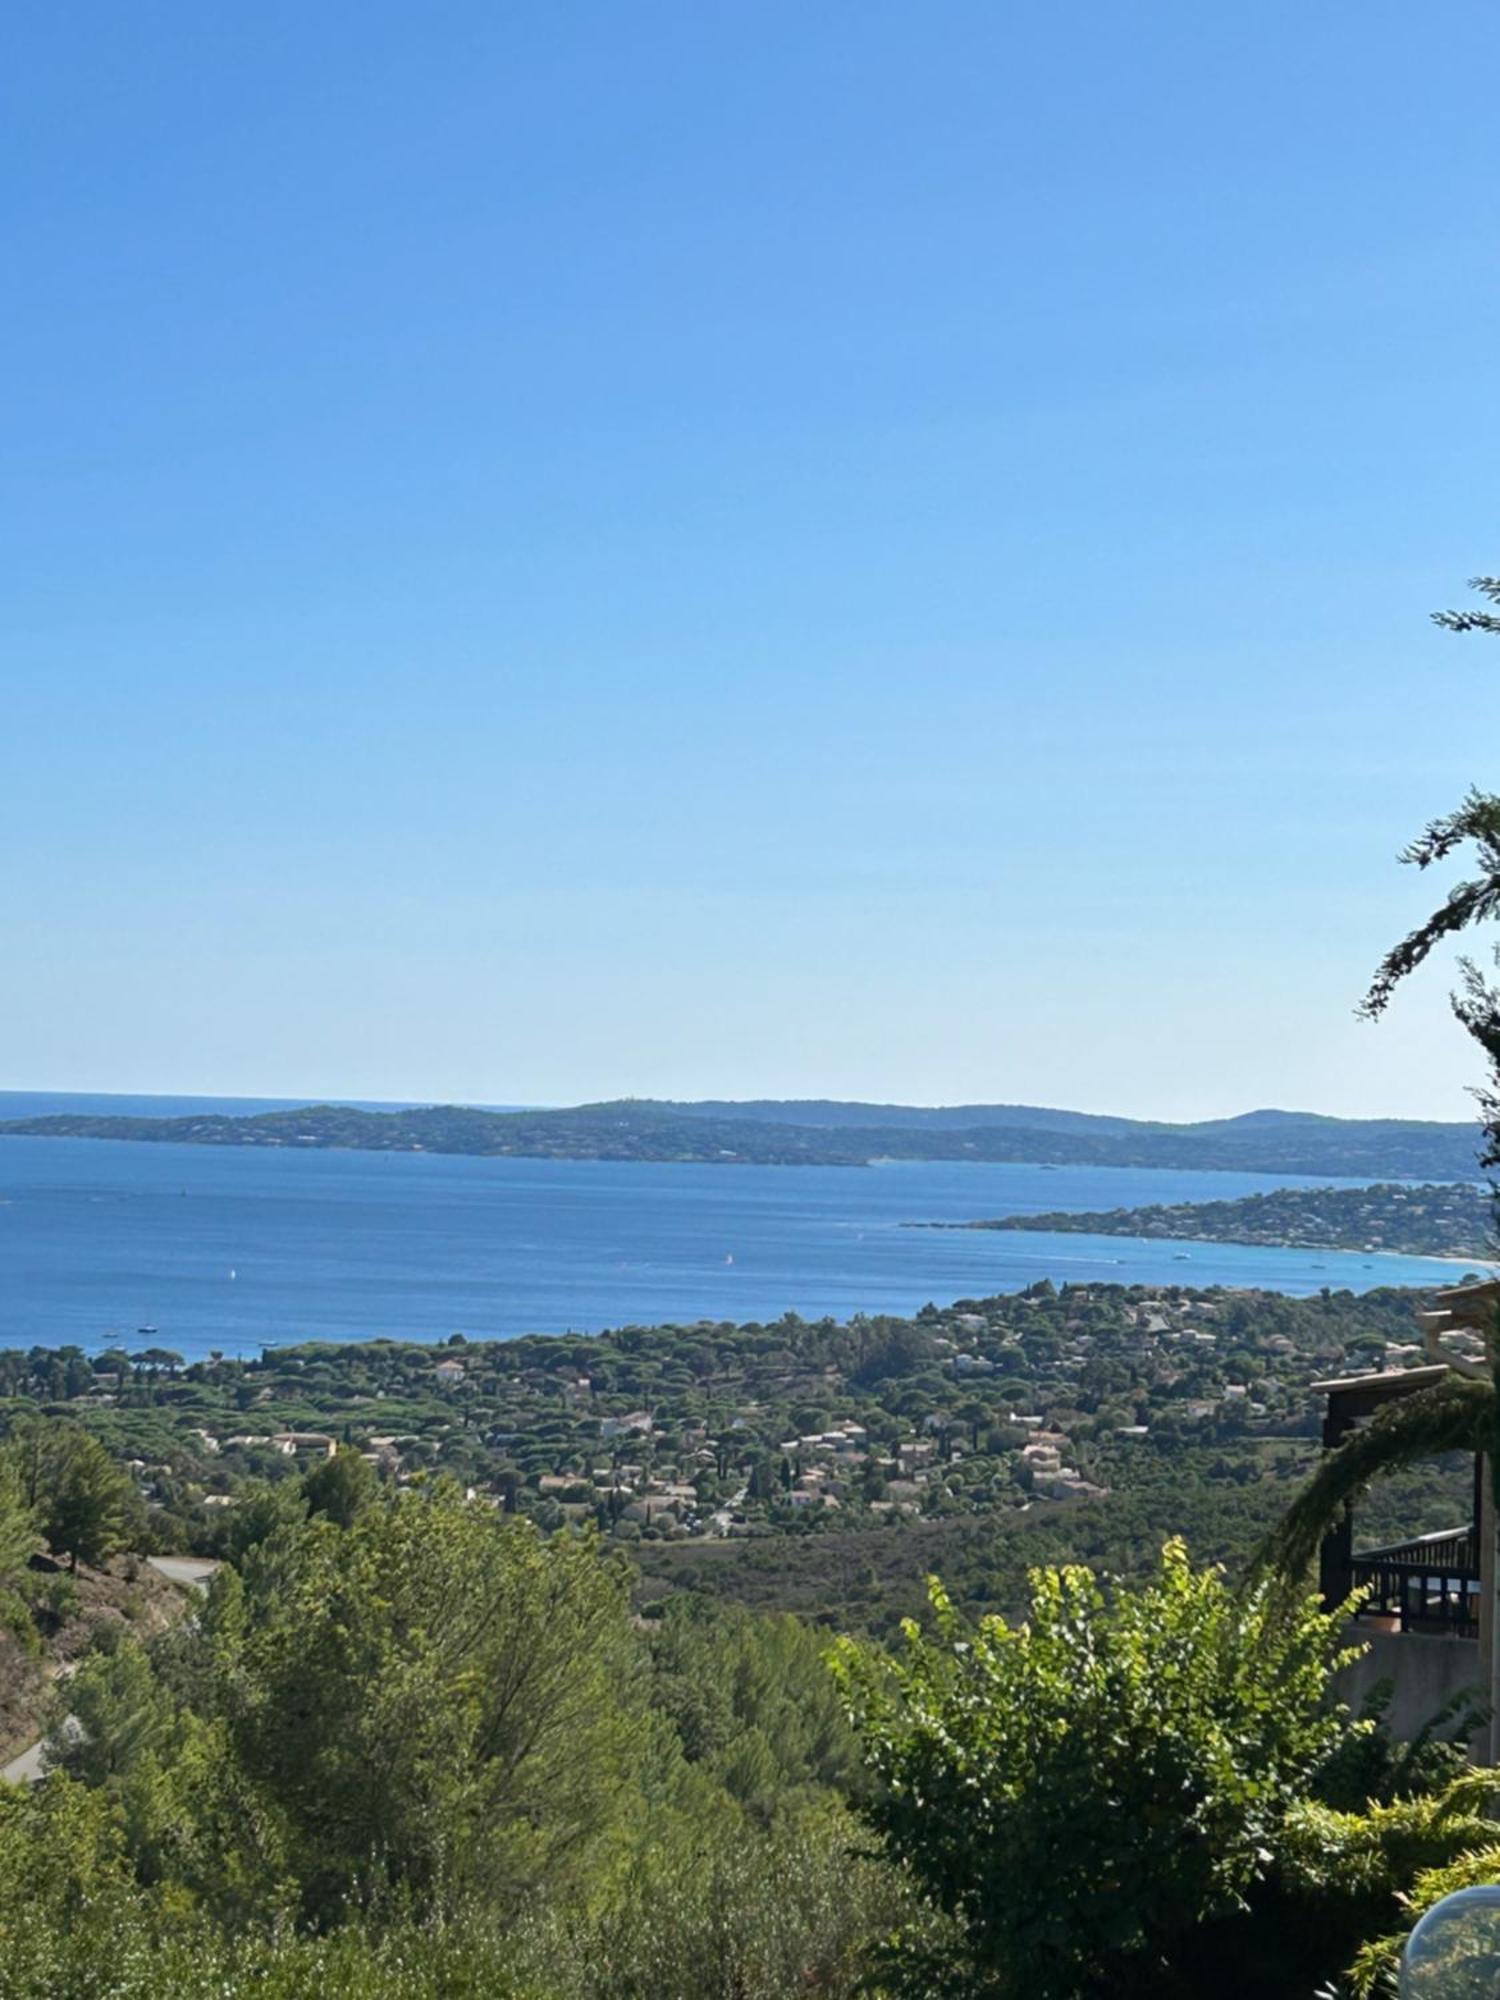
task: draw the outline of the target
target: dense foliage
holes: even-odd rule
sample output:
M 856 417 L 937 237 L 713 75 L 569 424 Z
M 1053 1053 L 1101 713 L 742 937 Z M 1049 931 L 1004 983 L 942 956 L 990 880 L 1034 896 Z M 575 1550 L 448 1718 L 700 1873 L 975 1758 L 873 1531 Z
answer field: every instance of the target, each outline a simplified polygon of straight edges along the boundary
M 862 1854 L 846 1802 L 862 1785 L 857 1753 L 815 1639 L 795 1622 L 687 1606 L 644 1630 L 630 1618 L 623 1561 L 586 1532 L 550 1538 L 441 1482 L 369 1500 L 347 1527 L 323 1513 L 286 1521 L 219 1575 L 196 1614 L 150 1644 L 112 1631 L 58 1690 L 47 1780 L 33 1793 L 0 1791 L 0 1995 L 166 1993 L 228 1990 L 581 1996 L 851 1994 L 891 1926 L 915 1913 L 900 1875 Z
M 56 1696 L 44 1782 L 0 1794 L 0 2000 L 255 1993 L 531 2000 L 780 2000 L 789 1994 L 900 1996 L 1304 1993 L 1379 1949 L 1433 1869 L 1468 1865 L 1491 1836 L 1467 1781 L 1441 1759 L 1395 1758 L 1326 1699 L 1334 1620 L 1263 1585 L 1238 1595 L 1170 1544 L 1153 1582 L 1116 1592 L 1076 1569 L 1035 1572 L 1027 1624 L 966 1626 L 938 1589 L 933 1631 L 910 1627 L 894 1651 L 845 1640 L 837 1664 L 853 1734 L 820 1638 L 799 1622 L 679 1598 L 656 1621 L 631 1618 L 622 1556 L 587 1529 L 550 1536 L 441 1480 L 365 1495 L 349 1521 L 292 1509 L 218 1575 L 192 1615 L 151 1639 L 109 1625 Z
M 1091 1572 L 1070 1569 L 1035 1572 L 1027 1620 L 1015 1629 L 996 1617 L 968 1626 L 934 1584 L 935 1631 L 907 1627 L 905 1649 L 893 1659 L 842 1641 L 836 1666 L 881 1784 L 864 1809 L 893 1852 L 957 1926 L 953 1938 L 908 1938 L 898 1957 L 913 1992 L 1054 2000 L 1304 1994 L 1328 1980 L 1351 1992 L 1349 1962 L 1374 1929 L 1397 1922 L 1426 1869 L 1480 1853 L 1494 1840 L 1483 1806 L 1491 1775 L 1460 1774 L 1457 1759 L 1393 1761 L 1375 1752 L 1378 1737 L 1328 1703 L 1329 1674 L 1341 1661 L 1342 1614 L 1321 1612 L 1266 1578 L 1234 1592 L 1217 1573 L 1193 1570 L 1180 1543 L 1168 1543 L 1153 1582 L 1111 1598 Z M 1328 1804 L 1358 1771 L 1364 1780 L 1353 1810 Z M 1400 1770 L 1401 1780 L 1384 1793 L 1380 1773 Z

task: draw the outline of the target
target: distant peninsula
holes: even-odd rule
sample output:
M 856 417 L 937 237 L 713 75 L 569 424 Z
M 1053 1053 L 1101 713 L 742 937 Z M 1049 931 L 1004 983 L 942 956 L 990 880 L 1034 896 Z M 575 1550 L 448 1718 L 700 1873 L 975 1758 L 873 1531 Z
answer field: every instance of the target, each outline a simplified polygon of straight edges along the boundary
M 1491 1199 L 1484 1190 L 1469 1182 L 1455 1185 L 1384 1184 L 1355 1189 L 1285 1189 L 1232 1201 L 1122 1208 L 1099 1212 L 1049 1212 L 935 1226 L 988 1230 L 1063 1233 L 1241 1244 L 1285 1248 L 1343 1250 L 1488 1260 L 1493 1254 Z
M 0 1122 L 0 1135 L 301 1150 L 325 1148 L 481 1156 L 724 1164 L 862 1166 L 881 1161 L 947 1161 L 1305 1174 L 1371 1180 L 1470 1181 L 1477 1172 L 1477 1128 L 1468 1124 L 1394 1120 L 1345 1120 L 1271 1109 L 1195 1124 L 1170 1124 L 1020 1105 L 917 1107 L 815 1100 L 673 1101 L 625 1099 L 558 1109 L 491 1111 L 461 1105 L 375 1110 L 325 1103 L 245 1115 L 209 1112 L 159 1117 L 65 1113 Z

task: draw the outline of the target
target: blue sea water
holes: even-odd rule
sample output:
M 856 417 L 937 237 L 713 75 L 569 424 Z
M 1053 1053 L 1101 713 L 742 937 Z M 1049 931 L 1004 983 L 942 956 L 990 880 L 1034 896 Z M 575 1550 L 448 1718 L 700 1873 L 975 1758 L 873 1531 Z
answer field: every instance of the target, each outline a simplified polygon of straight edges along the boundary
M 1434 1260 L 1113 1238 L 910 1229 L 907 1222 L 964 1220 L 1015 1212 L 1217 1199 L 1316 1180 L 1261 1175 L 925 1162 L 857 1169 L 561 1162 L 342 1152 L 287 1153 L 104 1141 L 0 1137 L 0 1345 L 136 1343 L 139 1329 L 189 1357 L 315 1338 L 475 1338 L 658 1322 L 912 1311 L 924 1303 L 1015 1289 L 1035 1280 L 1264 1286 L 1290 1292 L 1454 1282 L 1459 1267 Z

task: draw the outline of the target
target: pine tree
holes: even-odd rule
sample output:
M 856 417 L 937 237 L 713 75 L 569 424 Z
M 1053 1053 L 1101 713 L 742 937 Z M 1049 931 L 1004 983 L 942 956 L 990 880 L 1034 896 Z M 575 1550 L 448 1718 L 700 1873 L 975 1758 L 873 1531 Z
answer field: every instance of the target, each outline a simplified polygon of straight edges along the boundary
M 1388 952 L 1378 968 L 1362 1009 L 1368 1018 L 1379 1018 L 1402 981 L 1423 964 L 1435 947 L 1485 921 L 1500 918 L 1500 794 L 1473 787 L 1456 810 L 1430 823 L 1399 857 L 1422 871 L 1468 848 L 1477 858 L 1477 873 L 1455 885 L 1435 911 Z M 1487 1082 L 1477 1091 L 1485 1136 L 1481 1165 L 1500 1170 L 1500 990 L 1486 978 L 1472 959 L 1460 960 L 1461 984 L 1452 997 L 1455 1015 L 1485 1055 Z M 1435 622 L 1448 631 L 1500 635 L 1500 614 L 1485 609 L 1435 613 Z M 1500 577 L 1482 576 L 1471 579 L 1471 587 L 1495 604 L 1500 604 Z
M 356 1450 L 344 1446 L 308 1473 L 302 1483 L 303 1496 L 311 1513 L 325 1515 L 341 1527 L 349 1528 L 375 1497 L 378 1489 L 378 1477 L 372 1465 Z
M 27 1504 L 18 1473 L 11 1463 L 0 1459 L 0 1592 L 7 1590 L 25 1568 L 38 1539 L 35 1515 Z
M 48 1544 L 55 1552 L 68 1555 L 73 1572 L 81 1561 L 90 1566 L 100 1565 L 123 1544 L 129 1513 L 130 1489 L 126 1477 L 97 1439 L 82 1430 L 59 1429 L 51 1440 L 42 1477 L 41 1526 Z
M 1318 1540 L 1348 1500 L 1377 1474 L 1392 1472 L 1448 1448 L 1482 1450 L 1488 1457 L 1492 1505 L 1500 1522 L 1500 1328 L 1490 1328 L 1488 1368 L 1440 1381 L 1389 1408 L 1326 1459 L 1269 1544 L 1269 1558 L 1289 1574 L 1298 1574 L 1310 1561 Z M 1389 951 L 1378 968 L 1361 1011 L 1371 1020 L 1382 1015 L 1400 984 L 1442 943 L 1500 916 L 1500 795 L 1473 787 L 1455 811 L 1430 823 L 1399 858 L 1423 870 L 1469 849 L 1479 864 L 1474 874 L 1454 886 L 1432 914 Z M 1484 1139 L 1478 1163 L 1493 1172 L 1500 1169 L 1500 991 L 1470 958 L 1463 958 L 1452 1004 L 1458 1019 L 1482 1051 L 1486 1064 L 1486 1080 L 1477 1090 Z M 1500 1603 L 1491 1609 L 1490 1659 L 1484 1664 L 1493 1707 L 1491 1757 L 1500 1751 Z M 1435 622 L 1446 631 L 1500 635 L 1500 613 L 1480 609 L 1434 613 Z M 1500 605 L 1500 576 L 1471 578 L 1471 586 L 1492 604 Z M 1500 1222 L 1500 1183 L 1492 1177 L 1491 1192 Z

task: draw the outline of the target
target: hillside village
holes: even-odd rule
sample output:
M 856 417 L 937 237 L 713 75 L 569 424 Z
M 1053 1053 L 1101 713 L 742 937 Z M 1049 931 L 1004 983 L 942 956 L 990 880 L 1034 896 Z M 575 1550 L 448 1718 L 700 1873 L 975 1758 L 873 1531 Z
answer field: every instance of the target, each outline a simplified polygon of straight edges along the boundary
M 1286 1248 L 1326 1249 L 1487 1260 L 1492 1246 L 1494 1218 L 1488 1192 L 1470 1180 L 1451 1184 L 1386 1183 L 1364 1187 L 1285 1188 L 1236 1200 L 1147 1206 L 1090 1212 L 1074 1210 L 1016 1214 L 994 1219 L 940 1226 L 999 1231 L 1023 1231 L 1238 1243 Z
M 156 1548 L 212 1554 L 234 1549 L 259 1496 L 344 1448 L 358 1454 L 380 1480 L 403 1484 L 449 1473 L 472 1495 L 552 1529 L 588 1523 L 622 1545 L 697 1544 L 1045 1513 L 1170 1480 L 1235 1486 L 1285 1480 L 1310 1462 L 1318 1415 L 1310 1384 L 1322 1375 L 1420 1362 L 1410 1293 L 1329 1294 L 1310 1300 L 1216 1288 L 1055 1287 L 1045 1282 L 1018 1294 L 927 1308 L 914 1317 L 631 1328 L 596 1337 L 533 1337 L 506 1343 L 303 1345 L 245 1363 L 220 1356 L 189 1364 L 167 1350 L 89 1357 L 78 1349 L 0 1353 L 0 1392 L 83 1422 L 130 1468 L 140 1490 L 144 1533 Z

